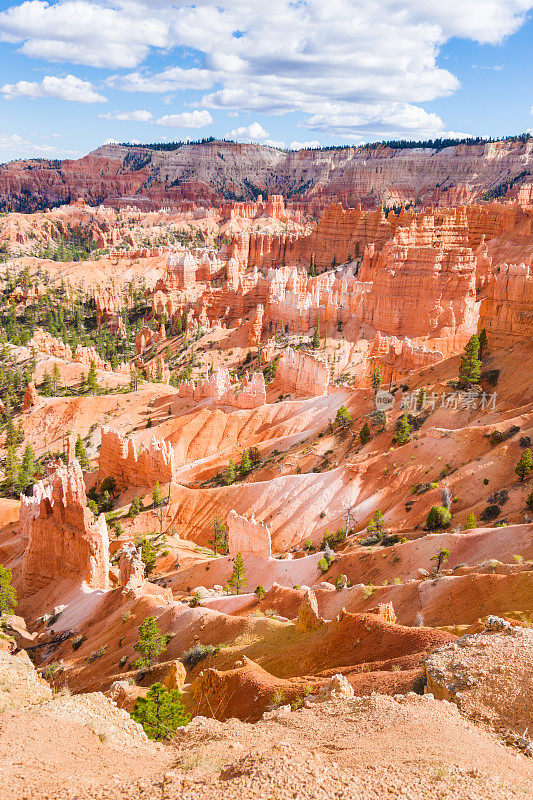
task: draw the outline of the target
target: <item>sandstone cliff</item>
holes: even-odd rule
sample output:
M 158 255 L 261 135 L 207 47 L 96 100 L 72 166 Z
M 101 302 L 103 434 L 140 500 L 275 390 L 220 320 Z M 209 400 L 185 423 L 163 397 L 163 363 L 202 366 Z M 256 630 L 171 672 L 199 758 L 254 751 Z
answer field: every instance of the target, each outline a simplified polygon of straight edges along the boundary
M 84 158 L 72 161 L 18 161 L 0 167 L 0 206 L 27 211 L 68 202 L 81 196 L 93 204 L 104 202 L 118 206 L 134 203 L 140 207 L 177 206 L 188 200 L 202 206 L 221 205 L 229 199 L 253 199 L 259 193 L 290 196 L 296 207 L 303 201 L 303 207 L 314 213 L 335 199 L 351 206 L 360 202 L 372 208 L 381 202 L 389 206 L 423 200 L 444 205 L 473 201 L 498 190 L 507 181 L 516 179 L 516 189 L 527 179 L 533 148 L 533 141 L 509 141 L 481 144 L 461 144 L 439 150 L 434 148 L 392 149 L 382 145 L 343 148 L 336 150 L 305 150 L 285 152 L 264 146 L 216 141 L 200 144 L 185 144 L 172 151 L 153 150 L 142 146 L 104 145 Z M 279 202 L 272 200 L 267 211 L 280 215 Z

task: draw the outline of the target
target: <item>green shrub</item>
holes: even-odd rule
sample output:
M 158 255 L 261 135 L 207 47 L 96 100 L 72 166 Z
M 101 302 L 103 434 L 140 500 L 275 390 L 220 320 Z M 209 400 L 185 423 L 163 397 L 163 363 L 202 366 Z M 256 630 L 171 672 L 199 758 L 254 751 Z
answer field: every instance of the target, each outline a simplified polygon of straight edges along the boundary
M 149 738 L 156 740 L 168 739 L 174 734 L 178 727 L 185 725 L 189 722 L 190 718 L 181 702 L 182 695 L 176 690 L 167 690 L 160 682 L 151 686 L 145 698 L 138 699 L 131 715 L 133 719 L 141 725 Z
M 325 557 L 322 557 L 318 562 L 318 567 L 321 573 L 324 574 L 329 570 L 330 566 L 329 562 L 328 561 Z
M 433 506 L 428 513 L 426 520 L 426 530 L 433 530 L 448 526 L 451 520 L 451 512 L 443 506 Z
M 76 635 L 72 640 L 72 650 L 76 650 L 82 645 L 85 640 L 86 642 L 86 637 L 82 635 Z
M 369 427 L 368 422 L 365 422 L 359 434 L 360 440 L 362 445 L 364 445 L 370 440 L 371 436 L 370 428 Z
M 338 410 L 335 419 L 334 424 L 336 427 L 343 428 L 347 427 L 352 421 L 352 417 L 344 405 L 342 405 Z
M 209 655 L 218 652 L 218 649 L 212 645 L 205 645 L 198 643 L 182 655 L 181 660 L 187 669 L 190 670 Z
M 324 549 L 328 546 L 333 549 L 336 546 L 346 540 L 346 534 L 345 527 L 344 527 L 333 533 L 326 532 L 323 538 L 322 545 L 322 549 Z
M 48 680 L 52 679 L 55 673 L 60 667 L 59 663 L 53 662 L 44 668 L 41 674 L 44 679 Z
M 100 658 L 106 653 L 108 649 L 108 645 L 102 645 L 99 649 L 92 652 L 91 653 L 88 658 L 89 663 L 91 663 Z
M 477 520 L 476 515 L 472 513 L 468 515 L 465 525 L 465 529 L 469 530 L 470 529 L 476 528 L 477 524 Z
M 501 431 L 495 430 L 488 436 L 491 446 L 495 446 L 503 441 L 505 437 L 503 433 Z

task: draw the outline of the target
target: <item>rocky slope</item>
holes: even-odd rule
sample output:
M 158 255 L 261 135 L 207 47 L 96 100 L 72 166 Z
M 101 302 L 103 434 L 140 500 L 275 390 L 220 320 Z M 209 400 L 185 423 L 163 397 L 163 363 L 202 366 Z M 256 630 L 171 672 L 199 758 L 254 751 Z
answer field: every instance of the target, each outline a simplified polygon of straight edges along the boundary
M 348 205 L 363 204 L 373 206 L 380 202 L 389 205 L 422 201 L 444 204 L 476 201 L 488 193 L 504 194 L 508 182 L 517 189 L 528 178 L 533 154 L 533 139 L 479 144 L 461 144 L 445 148 L 392 149 L 388 147 L 351 147 L 335 150 L 320 149 L 284 152 L 266 146 L 215 141 L 202 144 L 183 145 L 175 150 L 155 150 L 141 146 L 104 145 L 85 157 L 74 161 L 29 160 L 13 162 L 0 167 L 0 206 L 25 211 L 61 204 L 81 196 L 91 203 L 128 204 L 157 207 L 191 201 L 199 205 L 219 205 L 226 199 L 250 199 L 260 194 L 281 194 L 294 201 L 304 201 L 310 210 L 315 210 L 336 199 Z

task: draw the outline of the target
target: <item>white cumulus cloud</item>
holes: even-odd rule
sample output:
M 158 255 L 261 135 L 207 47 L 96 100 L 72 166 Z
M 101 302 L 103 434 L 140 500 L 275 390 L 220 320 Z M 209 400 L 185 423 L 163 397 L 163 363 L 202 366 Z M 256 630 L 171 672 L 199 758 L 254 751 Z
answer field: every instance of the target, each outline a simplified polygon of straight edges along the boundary
M 289 150 L 297 150 L 311 148 L 315 148 L 320 146 L 320 142 L 316 140 L 304 142 L 296 141 L 292 141 L 289 146 Z
M 59 157 L 77 157 L 81 154 L 77 151 L 61 148 L 43 143 L 35 143 L 17 134 L 0 131 L 0 153 L 6 153 L 8 159 L 19 157 L 48 157 L 52 158 Z M 55 139 L 55 134 L 51 136 Z
M 191 112 L 184 112 L 172 115 L 165 115 L 157 120 L 157 124 L 166 127 L 193 128 L 201 128 L 211 124 L 213 120 L 210 113 L 206 110 L 195 110 Z
M 438 114 L 428 112 L 422 104 L 454 94 L 461 85 L 453 72 L 453 61 L 439 62 L 443 47 L 454 37 L 469 39 L 484 45 L 496 45 L 520 28 L 533 6 L 533 0 L 447 0 L 439 3 L 426 0 L 360 0 L 269 0 L 268 4 L 240 0 L 53 0 L 11 0 L 12 5 L 0 13 L 0 40 L 11 43 L 31 58 L 131 71 L 107 77 L 106 84 L 124 91 L 153 93 L 196 92 L 191 101 L 199 108 L 256 114 L 298 114 L 298 124 L 325 135 L 367 139 L 371 136 L 410 137 L 443 135 L 446 125 Z M 143 64 L 152 52 L 179 53 L 181 62 L 159 71 L 149 70 Z M 180 115 L 168 115 L 161 124 L 181 126 Z M 183 52 L 199 56 L 190 66 L 183 65 Z
M 153 114 L 146 110 L 136 110 L 130 111 L 108 113 L 99 115 L 99 117 L 103 119 L 123 121 L 145 122 L 149 122 L 153 120 Z
M 95 91 L 91 83 L 71 75 L 62 78 L 53 76 L 46 76 L 39 82 L 20 81 L 14 84 L 5 84 L 0 88 L 0 92 L 6 100 L 19 97 L 38 98 L 52 98 L 81 103 L 92 103 L 107 102 L 106 98 Z
M 264 140 L 269 137 L 269 133 L 257 121 L 250 124 L 251 125 L 238 127 L 230 131 L 226 135 L 226 137 L 232 139 L 260 140 Z

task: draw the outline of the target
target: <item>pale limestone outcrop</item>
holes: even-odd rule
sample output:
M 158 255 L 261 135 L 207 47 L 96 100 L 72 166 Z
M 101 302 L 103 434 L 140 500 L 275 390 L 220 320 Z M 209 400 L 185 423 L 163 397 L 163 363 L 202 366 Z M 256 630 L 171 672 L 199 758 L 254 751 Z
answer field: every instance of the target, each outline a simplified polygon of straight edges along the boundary
M 102 371 L 111 372 L 111 371 L 123 374 L 129 374 L 130 367 L 128 363 L 122 362 L 113 369 L 110 363 L 105 361 L 99 354 L 94 346 L 87 346 L 77 345 L 74 354 L 74 362 L 90 367 L 91 363 L 94 363 L 96 369 Z
M 192 381 L 184 381 L 179 385 L 178 393 L 180 397 L 198 400 L 211 398 L 217 403 L 243 409 L 249 409 L 258 407 L 266 403 L 266 391 L 263 374 L 259 372 L 254 373 L 251 378 L 245 377 L 241 386 L 232 385 L 228 368 L 220 367 L 215 370 L 211 376 L 196 384 Z
M 392 602 L 386 603 L 381 603 L 376 607 L 369 609 L 368 613 L 376 614 L 382 620 L 391 624 L 395 624 L 397 619 Z
M 29 343 L 28 346 L 42 353 L 67 361 L 73 361 L 89 367 L 93 361 L 97 370 L 109 372 L 117 372 L 123 374 L 128 374 L 130 366 L 126 363 L 120 363 L 113 370 L 111 364 L 103 360 L 97 351 L 95 347 L 78 345 L 73 353 L 70 346 L 42 329 L 37 329 Z
M 250 328 L 248 336 L 248 342 L 251 347 L 257 347 L 261 340 L 263 326 L 264 310 L 264 306 L 259 303 L 254 310 L 250 323 Z
M 119 579 L 119 583 L 120 587 L 127 590 L 141 588 L 145 582 L 145 576 L 144 563 L 139 552 L 134 543 L 130 541 L 124 544 L 118 553 Z
M 41 329 L 37 329 L 29 343 L 29 347 L 46 354 L 69 361 L 72 361 L 72 351 L 69 345 L 54 337 L 46 331 Z
M 234 556 L 239 552 L 244 556 L 255 556 L 263 559 L 267 559 L 271 557 L 271 536 L 267 525 L 256 520 L 253 515 L 250 519 L 244 517 L 231 510 L 228 515 L 227 519 L 228 531 L 228 541 L 229 555 Z
M 186 290 L 195 288 L 197 281 L 210 280 L 224 272 L 226 267 L 225 260 L 221 259 L 217 251 L 210 249 L 191 249 L 175 248 L 169 252 L 167 263 L 167 270 L 164 276 L 156 285 L 156 289 L 164 291 L 175 290 Z
M 158 440 L 153 436 L 148 447 L 140 446 L 132 439 L 125 439 L 117 432 L 104 427 L 101 431 L 101 442 L 99 455 L 97 480 L 102 480 L 109 475 L 116 479 L 118 487 L 155 485 L 158 480 L 161 484 L 172 482 L 176 468 L 174 451 L 171 445 L 164 440 Z
M 295 394 L 299 396 L 321 396 L 327 394 L 330 377 L 330 373 L 327 364 L 308 354 L 293 350 L 289 347 L 285 351 L 278 363 L 275 379 L 273 385 L 276 391 L 285 394 Z
M 316 630 L 324 626 L 324 622 L 319 615 L 318 602 L 315 592 L 309 588 L 304 597 L 298 611 L 298 615 L 295 626 L 295 632 L 300 633 Z
M 379 333 L 370 343 L 366 362 L 365 377 L 368 384 L 373 371 L 379 367 L 385 384 L 392 383 L 395 379 L 412 371 L 420 369 L 443 360 L 444 356 L 440 350 L 431 350 L 422 345 L 417 345 L 407 338 L 402 339 L 383 335 Z
M 108 589 L 109 545 L 107 525 L 103 514 L 96 518 L 88 507 L 82 470 L 77 460 L 70 465 L 58 468 L 47 480 L 38 481 L 33 487 L 33 497 L 21 496 L 20 523 L 21 537 L 28 542 L 23 557 L 23 585 L 25 594 L 35 593 L 45 586 L 66 579 L 80 583 L 84 582 L 93 589 Z

